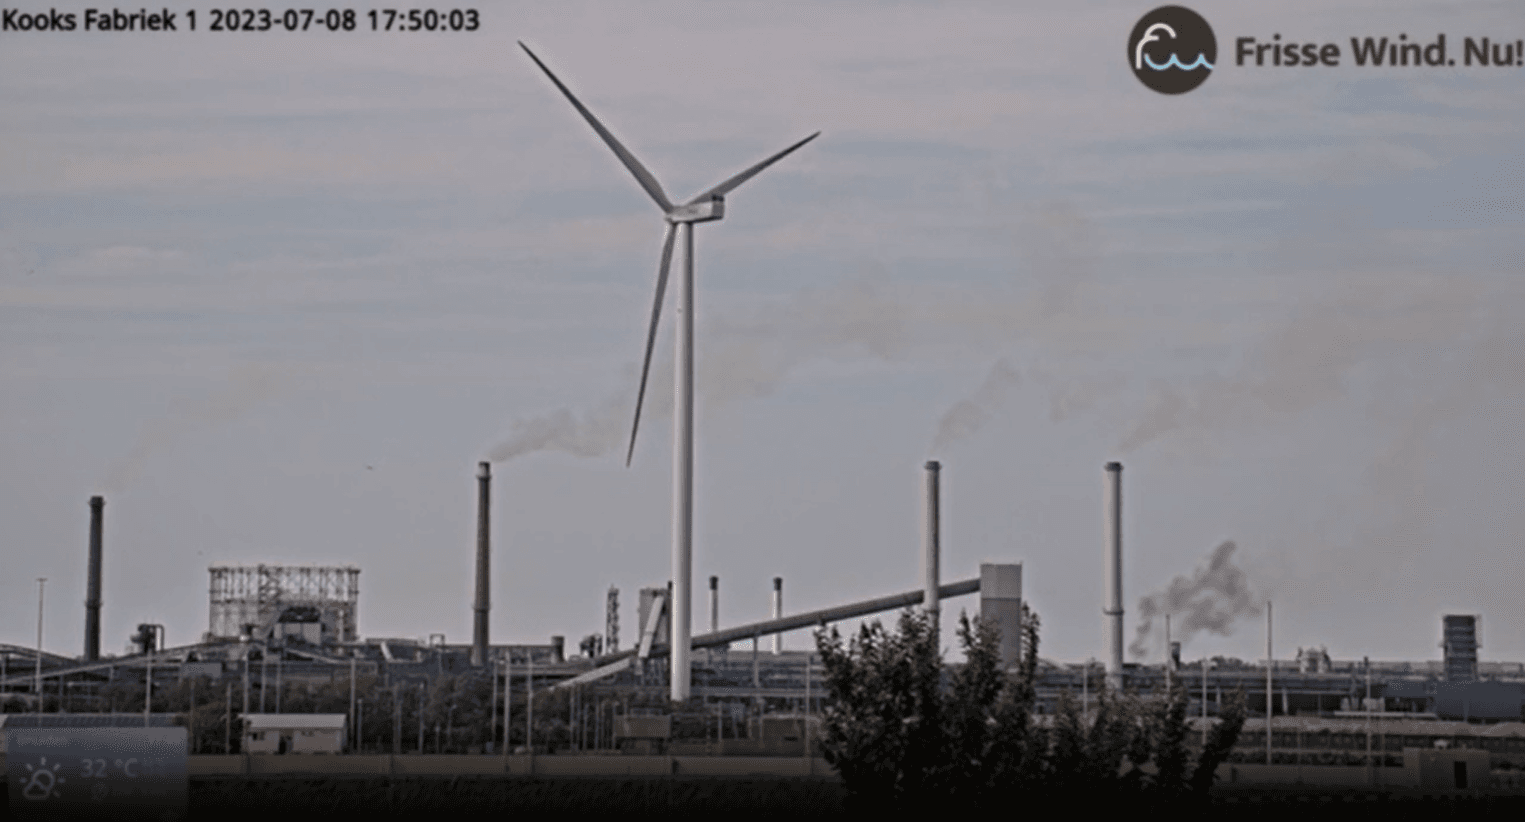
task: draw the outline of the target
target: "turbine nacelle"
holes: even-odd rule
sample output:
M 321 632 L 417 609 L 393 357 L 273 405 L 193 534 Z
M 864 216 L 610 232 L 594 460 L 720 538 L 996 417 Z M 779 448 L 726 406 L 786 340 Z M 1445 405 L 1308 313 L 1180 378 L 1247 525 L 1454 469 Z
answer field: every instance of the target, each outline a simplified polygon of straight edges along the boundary
M 676 206 L 665 214 L 665 218 L 670 224 L 689 223 L 696 223 L 720 220 L 724 215 L 724 196 L 711 194 L 709 198 L 681 205 Z

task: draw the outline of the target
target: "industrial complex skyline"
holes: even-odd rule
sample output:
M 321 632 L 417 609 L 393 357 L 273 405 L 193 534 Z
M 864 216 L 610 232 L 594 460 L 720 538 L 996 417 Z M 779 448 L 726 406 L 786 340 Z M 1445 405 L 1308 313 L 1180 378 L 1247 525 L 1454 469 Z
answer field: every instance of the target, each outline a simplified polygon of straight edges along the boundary
M 1511 492 L 1525 443 L 1515 433 L 1525 381 L 1525 66 L 1462 66 L 1464 38 L 1525 39 L 1514 3 L 1307 1 L 1262 8 L 1194 2 L 1218 37 L 1214 73 L 1187 94 L 1159 95 L 1134 78 L 1124 47 L 1142 7 L 1114 1 L 1035 11 L 998 4 L 485 7 L 476 33 L 0 33 L 0 605 L 0 644 L 35 642 L 37 578 L 46 576 L 45 649 L 80 654 L 90 496 L 106 497 L 101 650 L 119 654 L 138 623 L 164 624 L 170 646 L 194 642 L 208 629 L 208 566 L 265 564 L 358 566 L 360 636 L 471 637 L 478 461 L 493 461 L 491 633 L 495 643 L 601 633 L 606 589 L 619 586 L 630 626 L 638 590 L 669 578 L 672 357 L 656 356 L 632 467 L 623 466 L 660 243 L 646 197 L 515 45 L 533 47 L 671 191 L 693 192 L 819 128 L 821 137 L 745 187 L 745 217 L 698 236 L 694 594 L 719 575 L 722 627 L 768 618 L 775 575 L 791 614 L 920 588 L 923 463 L 941 462 L 941 579 L 977 578 L 981 563 L 1022 563 L 1022 594 L 1043 619 L 1041 655 L 1061 661 L 1103 657 L 1104 463 L 1123 462 L 1123 609 L 1129 661 L 1159 662 L 1161 617 L 1204 589 L 1216 597 L 1182 655 L 1263 656 L 1262 604 L 1274 599 L 1276 656 L 1323 645 L 1335 659 L 1438 659 L 1442 614 L 1482 614 L 1481 659 L 1525 661 L 1516 561 L 1525 519 Z M 1323 43 L 1398 36 L 1431 44 L 1442 33 L 1458 66 L 1355 65 L 1275 67 L 1234 58 L 1239 38 Z M 943 602 L 943 641 L 956 658 L 955 619 L 974 599 Z

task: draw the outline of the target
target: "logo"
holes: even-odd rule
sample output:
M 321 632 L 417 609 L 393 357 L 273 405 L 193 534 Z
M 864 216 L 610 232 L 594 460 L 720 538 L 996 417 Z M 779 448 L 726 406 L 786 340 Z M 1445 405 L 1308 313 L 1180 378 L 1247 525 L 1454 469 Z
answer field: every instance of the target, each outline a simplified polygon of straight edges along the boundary
M 1164 94 L 1180 94 L 1194 89 L 1205 81 L 1213 69 L 1217 59 L 1216 38 L 1207 21 L 1192 10 L 1179 6 L 1164 6 L 1146 13 L 1134 27 L 1128 41 L 1128 61 L 1135 75 L 1145 86 Z

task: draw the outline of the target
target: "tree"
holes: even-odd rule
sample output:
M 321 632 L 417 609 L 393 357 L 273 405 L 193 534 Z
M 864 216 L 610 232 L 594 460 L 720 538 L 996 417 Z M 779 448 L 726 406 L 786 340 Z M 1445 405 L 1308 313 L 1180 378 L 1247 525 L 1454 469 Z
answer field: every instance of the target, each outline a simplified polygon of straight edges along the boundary
M 887 809 L 925 793 L 942 753 L 937 733 L 941 664 L 927 618 L 908 609 L 901 615 L 898 634 L 889 634 L 878 621 L 864 626 L 846 649 L 837 630 L 816 632 L 832 703 L 825 711 L 821 747 L 825 759 L 839 771 L 855 805 Z
M 816 632 L 831 700 L 823 725 L 822 754 L 840 773 L 855 805 L 868 809 L 892 809 L 906 802 L 936 798 L 950 807 L 974 809 L 990 804 L 1005 790 L 1029 787 L 1038 780 L 1048 736 L 1031 722 L 1037 659 L 1036 617 L 1025 611 L 1026 654 L 1014 682 L 1000 670 L 999 634 L 991 624 L 960 619 L 959 636 L 968 661 L 943 682 L 943 667 L 931 621 L 926 614 L 909 608 L 900 616 L 898 633 L 890 634 L 877 622 L 864 626 L 846 647 L 836 630 Z
M 876 622 L 863 627 L 846 646 L 836 630 L 816 632 L 830 697 L 823 728 L 822 753 L 842 777 L 853 805 L 865 810 L 893 810 L 911 802 L 933 802 L 949 810 L 1009 809 L 1013 796 L 1085 797 L 1093 801 L 1180 800 L 1189 796 L 1205 797 L 1243 726 L 1243 694 L 1231 697 L 1194 766 L 1187 744 L 1187 692 L 1178 685 L 1167 695 L 1146 700 L 1102 690 L 1093 716 L 1083 716 L 1069 694 L 1062 694 L 1051 728 L 1036 723 L 1039 619 L 1023 606 L 1023 655 L 1013 674 L 1001 670 L 998 632 L 994 625 L 961 616 L 958 633 L 967 661 L 945 676 L 930 618 L 911 608 L 901 614 L 896 634 Z
M 1199 796 L 1205 796 L 1215 781 L 1217 767 L 1227 760 L 1238 738 L 1246 718 L 1245 697 L 1242 689 L 1237 689 L 1231 693 L 1220 711 L 1220 722 L 1209 731 L 1208 738 L 1191 781 L 1192 788 Z

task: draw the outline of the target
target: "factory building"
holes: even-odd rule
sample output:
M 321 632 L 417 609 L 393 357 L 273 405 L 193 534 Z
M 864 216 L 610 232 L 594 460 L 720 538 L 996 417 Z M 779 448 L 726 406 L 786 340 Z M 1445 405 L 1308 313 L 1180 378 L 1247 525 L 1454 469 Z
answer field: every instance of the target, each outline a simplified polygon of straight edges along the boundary
M 772 619 L 722 629 L 718 578 L 710 578 L 710 631 L 693 637 L 689 687 L 701 708 L 668 704 L 672 593 L 670 584 L 640 589 L 634 648 L 620 649 L 617 589 L 608 590 L 603 635 L 590 634 L 570 657 L 561 635 L 544 643 L 494 644 L 487 634 L 490 470 L 480 465 L 473 635 L 469 643 L 449 643 L 441 633 L 422 638 L 362 638 L 358 626 L 359 568 L 259 565 L 210 567 L 208 628 L 199 643 L 167 647 L 162 626 L 139 624 L 127 657 L 100 656 L 104 499 L 92 497 L 84 653 L 79 659 L 0 644 L 0 712 L 26 713 L 42 722 L 117 722 L 122 715 L 163 722 L 152 695 L 184 694 L 225 725 L 226 749 L 235 738 L 250 752 L 365 749 L 367 738 L 411 739 L 419 751 L 448 749 L 456 730 L 456 699 L 445 704 L 443 728 L 424 726 L 428 689 L 455 676 L 490 689 L 491 712 L 462 721 L 506 731 L 503 712 L 528 710 L 531 692 L 558 706 L 556 744 L 575 750 L 629 748 L 676 751 L 702 743 L 710 753 L 797 754 L 808 743 L 828 692 L 818 654 L 782 647 L 782 633 L 919 607 L 936 618 L 945 599 L 978 595 L 970 610 L 1001 628 L 1001 658 L 1010 669 L 1021 656 L 1022 565 L 984 563 L 977 578 L 946 582 L 940 577 L 939 463 L 928 462 L 926 470 L 919 587 L 901 593 L 788 616 L 783 609 L 783 578 L 772 579 Z M 1105 465 L 1103 540 L 1103 663 L 1068 665 L 1042 661 L 1038 673 L 1038 721 L 1048 721 L 1066 694 L 1088 711 L 1101 687 L 1147 694 L 1162 693 L 1171 681 L 1187 688 L 1193 722 L 1210 725 L 1228 693 L 1244 691 L 1250 716 L 1235 754 L 1243 760 L 1347 762 L 1371 752 L 1387 764 L 1407 747 L 1474 749 L 1525 768 L 1525 665 L 1480 661 L 1480 616 L 1445 615 L 1440 626 L 1442 659 L 1418 663 L 1333 660 L 1325 649 L 1300 649 L 1291 660 L 1181 660 L 1177 644 L 1164 665 L 1123 663 L 1121 464 Z M 313 694 L 346 703 L 343 711 L 282 712 Z M 416 728 L 402 728 L 404 706 L 419 717 Z M 230 728 L 234 714 L 248 721 L 236 735 Z M 376 718 L 377 702 L 396 716 Z
M 250 714 L 244 721 L 244 751 L 257 754 L 341 753 L 344 749 L 347 736 L 347 715 L 341 714 Z

